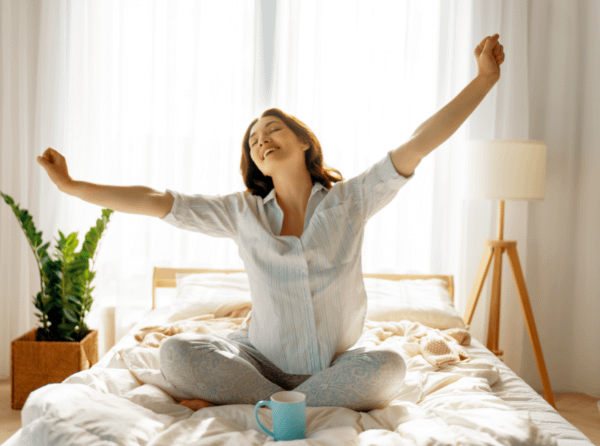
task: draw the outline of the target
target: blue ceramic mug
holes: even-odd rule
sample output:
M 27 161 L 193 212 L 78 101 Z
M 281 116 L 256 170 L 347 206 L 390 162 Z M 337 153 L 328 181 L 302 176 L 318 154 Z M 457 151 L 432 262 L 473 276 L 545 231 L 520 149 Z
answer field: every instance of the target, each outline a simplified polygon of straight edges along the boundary
M 270 435 L 277 441 L 284 440 L 288 440 L 305 439 L 306 411 L 306 406 L 305 402 L 306 396 L 302 393 L 294 391 L 282 391 L 272 395 L 270 401 L 261 400 L 255 406 L 255 417 L 261 429 Z M 263 426 L 258 417 L 258 409 L 262 406 L 267 406 L 271 408 L 273 423 L 273 433 Z

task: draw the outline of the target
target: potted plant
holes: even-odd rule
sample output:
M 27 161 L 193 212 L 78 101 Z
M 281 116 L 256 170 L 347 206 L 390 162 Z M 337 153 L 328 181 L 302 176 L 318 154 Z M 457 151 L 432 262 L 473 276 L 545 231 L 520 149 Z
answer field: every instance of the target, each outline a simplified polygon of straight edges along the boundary
M 37 232 L 31 216 L 27 210 L 21 210 L 11 197 L 0 192 L 6 203 L 11 207 L 21 226 L 32 249 L 39 269 L 41 291 L 34 297 L 34 304 L 39 313 L 36 313 L 41 325 L 12 342 L 11 347 L 11 405 L 13 409 L 20 410 L 31 391 L 50 383 L 59 383 L 72 374 L 90 367 L 98 361 L 98 332 L 87 327 L 85 317 L 91 308 L 93 300 L 91 283 L 95 276 L 94 267 L 98 243 L 113 211 L 109 209 L 102 209 L 102 215 L 86 235 L 80 251 L 74 252 L 78 245 L 77 232 L 72 233 L 66 237 L 59 231 L 60 240 L 57 240 L 55 259 L 51 257 L 48 251 L 50 243 L 42 244 L 42 232 Z

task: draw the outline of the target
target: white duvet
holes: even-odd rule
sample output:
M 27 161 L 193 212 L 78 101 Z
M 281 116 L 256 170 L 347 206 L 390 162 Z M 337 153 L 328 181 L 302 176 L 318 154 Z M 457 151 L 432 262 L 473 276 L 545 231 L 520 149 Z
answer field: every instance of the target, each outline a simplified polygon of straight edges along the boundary
M 254 405 L 232 405 L 209 407 L 195 412 L 176 403 L 160 374 L 157 348 L 138 346 L 125 348 L 107 367 L 97 367 L 75 374 L 61 384 L 48 385 L 32 393 L 23 408 L 21 444 L 26 445 L 86 446 L 115 445 L 258 445 L 275 444 L 274 440 L 260 429 L 254 417 Z M 338 407 L 307 408 L 306 439 L 288 443 L 295 445 L 420 445 L 556 445 L 555 440 L 548 434 L 540 431 L 527 416 L 515 411 L 492 393 L 490 388 L 499 378 L 499 370 L 484 359 L 472 357 L 437 367 L 427 360 L 416 346 L 415 336 L 382 336 L 386 323 L 369 322 L 359 343 L 393 343 L 403 352 L 408 366 L 404 392 L 387 407 L 365 413 Z M 412 334 L 415 329 L 427 338 L 439 337 L 440 331 L 412 323 Z M 269 408 L 264 407 L 258 410 L 261 421 L 268 429 L 272 427 Z M 470 346 L 460 346 L 469 355 Z

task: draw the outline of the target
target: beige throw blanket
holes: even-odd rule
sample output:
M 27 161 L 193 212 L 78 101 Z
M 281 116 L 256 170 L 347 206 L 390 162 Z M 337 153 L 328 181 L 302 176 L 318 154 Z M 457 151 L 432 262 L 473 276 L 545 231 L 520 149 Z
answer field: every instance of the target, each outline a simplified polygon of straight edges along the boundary
M 379 322 L 367 320 L 357 346 L 387 343 L 400 344 L 404 353 L 411 357 L 422 355 L 425 360 L 436 367 L 469 360 L 468 354 L 461 346 L 470 344 L 471 337 L 469 331 L 462 329 L 453 329 L 441 330 L 427 327 L 419 323 L 409 321 L 389 322 Z M 191 332 L 224 336 L 247 325 L 251 318 L 251 302 L 222 305 L 213 313 L 189 318 L 158 326 L 144 327 L 135 334 L 135 339 L 140 342 L 140 347 L 158 348 L 165 339 L 178 333 Z

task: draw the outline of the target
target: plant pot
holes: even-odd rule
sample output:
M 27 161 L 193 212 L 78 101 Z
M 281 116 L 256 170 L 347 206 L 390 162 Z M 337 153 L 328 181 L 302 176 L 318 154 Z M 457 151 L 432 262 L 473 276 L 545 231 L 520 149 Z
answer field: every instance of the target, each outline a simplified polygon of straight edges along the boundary
M 27 398 L 31 392 L 47 384 L 54 383 L 60 383 L 73 374 L 80 371 L 88 369 L 98 361 L 98 330 L 91 330 L 81 342 L 55 342 L 35 341 L 38 328 L 35 328 L 11 343 L 11 407 L 15 410 L 21 410 Z

